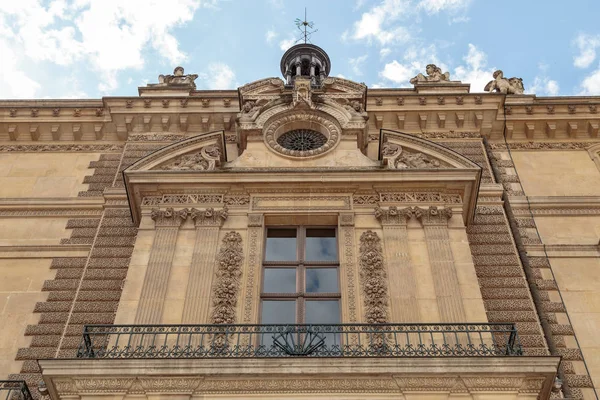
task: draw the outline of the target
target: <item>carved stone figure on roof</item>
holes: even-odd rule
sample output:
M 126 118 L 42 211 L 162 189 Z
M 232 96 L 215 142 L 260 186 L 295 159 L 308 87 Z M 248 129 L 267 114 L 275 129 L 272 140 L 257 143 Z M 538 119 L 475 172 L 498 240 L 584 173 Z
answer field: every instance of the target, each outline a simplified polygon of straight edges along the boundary
M 427 76 L 420 73 L 409 81 L 412 84 L 427 82 L 437 82 L 444 83 L 450 81 L 450 73 L 448 72 L 443 73 L 441 69 L 434 64 L 427 64 L 426 69 Z
M 172 85 L 190 85 L 196 87 L 194 82 L 198 75 L 196 74 L 190 74 L 184 75 L 184 67 L 179 66 L 174 69 L 173 75 L 159 75 L 158 80 L 159 84 Z
M 524 86 L 521 78 L 513 77 L 508 79 L 503 77 L 503 70 L 498 70 L 493 73 L 494 80 L 490 81 L 485 87 L 484 90 L 489 92 L 494 91 L 499 92 L 505 94 L 524 94 Z

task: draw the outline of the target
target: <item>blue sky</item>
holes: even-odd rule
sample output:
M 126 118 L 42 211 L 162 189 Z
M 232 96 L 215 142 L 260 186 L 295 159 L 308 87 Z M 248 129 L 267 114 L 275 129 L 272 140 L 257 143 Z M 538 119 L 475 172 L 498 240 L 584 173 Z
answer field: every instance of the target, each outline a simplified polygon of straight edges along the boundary
M 172 73 L 174 66 L 183 65 L 188 73 L 198 73 L 198 89 L 234 89 L 248 82 L 271 76 L 280 76 L 279 63 L 282 53 L 301 36 L 293 22 L 308 9 L 308 17 L 318 30 L 310 40 L 327 51 L 332 62 L 331 74 L 366 83 L 370 87 L 410 87 L 408 80 L 433 62 L 450 72 L 451 78 L 471 83 L 471 91 L 482 91 L 495 69 L 502 69 L 507 77 L 523 77 L 526 92 L 541 95 L 600 95 L 600 26 L 597 22 L 600 6 L 599 0 L 531 0 L 509 1 L 470 0 L 211 0 L 0 0 L 0 98 L 98 98 L 104 96 L 136 96 L 138 86 L 156 82 L 159 74 Z

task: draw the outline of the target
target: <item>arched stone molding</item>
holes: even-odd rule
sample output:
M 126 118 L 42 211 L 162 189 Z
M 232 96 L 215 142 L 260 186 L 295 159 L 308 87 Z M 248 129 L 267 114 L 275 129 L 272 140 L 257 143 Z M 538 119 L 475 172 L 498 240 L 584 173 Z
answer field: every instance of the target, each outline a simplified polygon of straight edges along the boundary
M 590 157 L 594 162 L 599 170 L 600 172 L 600 143 L 591 146 L 591 147 L 587 148 L 587 151 L 590 156 Z

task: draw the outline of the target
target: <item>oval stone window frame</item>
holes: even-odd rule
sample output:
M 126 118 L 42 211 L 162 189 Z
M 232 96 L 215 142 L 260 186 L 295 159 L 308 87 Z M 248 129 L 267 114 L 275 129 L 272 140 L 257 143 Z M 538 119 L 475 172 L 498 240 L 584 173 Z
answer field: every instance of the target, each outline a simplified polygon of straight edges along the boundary
M 321 156 L 333 150 L 341 140 L 341 128 L 333 118 L 321 114 L 302 112 L 295 112 L 277 116 L 265 124 L 264 133 L 264 140 L 267 147 L 276 153 L 287 157 L 296 158 L 309 158 Z M 312 130 L 322 134 L 328 139 L 321 147 L 305 151 L 293 150 L 285 148 L 276 141 L 282 134 L 299 129 Z

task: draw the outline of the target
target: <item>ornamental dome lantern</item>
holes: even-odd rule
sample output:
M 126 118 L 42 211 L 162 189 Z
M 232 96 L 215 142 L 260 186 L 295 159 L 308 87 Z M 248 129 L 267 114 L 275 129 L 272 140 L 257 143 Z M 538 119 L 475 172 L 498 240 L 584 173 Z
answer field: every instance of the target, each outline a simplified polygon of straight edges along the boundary
M 285 79 L 286 85 L 293 85 L 296 78 L 301 77 L 309 78 L 311 82 L 311 86 L 320 86 L 323 80 L 329 75 L 330 69 L 330 60 L 326 52 L 318 46 L 308 43 L 300 43 L 292 47 L 285 52 L 281 60 L 280 65 L 281 72 Z

